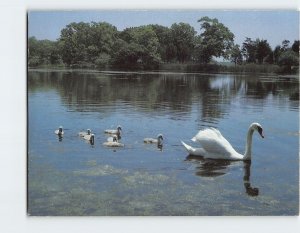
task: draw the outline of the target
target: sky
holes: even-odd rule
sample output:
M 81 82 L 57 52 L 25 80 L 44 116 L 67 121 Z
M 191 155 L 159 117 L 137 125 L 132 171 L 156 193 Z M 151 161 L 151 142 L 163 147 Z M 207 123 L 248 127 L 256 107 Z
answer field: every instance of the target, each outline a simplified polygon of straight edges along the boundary
M 34 36 L 39 40 L 44 39 L 55 40 L 60 37 L 60 31 L 67 25 L 72 22 L 107 22 L 117 27 L 118 30 L 122 30 L 128 27 L 140 26 L 150 24 L 157 24 L 169 27 L 174 23 L 184 22 L 191 24 L 199 34 L 200 28 L 200 24 L 196 21 L 205 15 L 211 18 L 216 18 L 233 32 L 235 36 L 235 43 L 241 45 L 247 36 L 253 39 L 266 39 L 273 49 L 276 45 L 280 45 L 282 41 L 286 39 L 292 42 L 299 39 L 299 12 L 283 10 L 279 11 L 237 11 L 227 11 L 221 10 L 217 11 L 175 10 L 117 10 L 87 11 L 78 10 L 70 11 L 56 10 L 58 11 L 48 11 L 28 11 L 28 36 Z

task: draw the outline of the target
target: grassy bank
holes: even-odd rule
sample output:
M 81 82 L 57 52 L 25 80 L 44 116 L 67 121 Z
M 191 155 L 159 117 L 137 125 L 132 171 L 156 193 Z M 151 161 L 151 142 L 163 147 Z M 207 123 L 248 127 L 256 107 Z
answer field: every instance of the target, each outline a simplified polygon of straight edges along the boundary
M 160 70 L 169 71 L 192 72 L 219 72 L 242 73 L 256 73 L 287 74 L 284 69 L 284 68 L 277 65 L 265 64 L 260 65 L 258 64 L 248 64 L 236 65 L 230 64 L 226 65 L 220 64 L 161 64 L 159 67 Z M 288 74 L 295 74 L 299 73 L 299 67 L 294 67 L 296 68 L 293 68 L 291 73 Z
M 78 65 L 69 66 L 61 65 L 43 65 L 35 67 L 30 67 L 28 68 L 41 69 L 89 69 L 101 71 L 161 71 L 172 72 L 195 73 L 216 73 L 220 72 L 237 73 L 257 73 L 280 74 L 299 74 L 299 67 L 293 67 L 291 72 L 286 72 L 284 68 L 277 65 L 265 64 L 260 65 L 258 64 L 248 64 L 236 65 L 228 63 L 224 64 L 217 63 L 213 64 L 196 64 L 188 63 L 190 64 L 170 63 L 165 63 L 163 64 L 159 64 L 157 68 L 153 70 L 154 69 L 121 69 L 107 66 L 107 67 L 101 69 L 94 66 L 84 64 Z

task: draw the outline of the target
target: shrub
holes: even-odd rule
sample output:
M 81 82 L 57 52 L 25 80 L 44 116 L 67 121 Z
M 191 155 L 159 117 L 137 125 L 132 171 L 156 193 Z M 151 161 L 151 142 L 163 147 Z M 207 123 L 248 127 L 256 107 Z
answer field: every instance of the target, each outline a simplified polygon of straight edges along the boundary
M 282 72 L 292 73 L 292 66 L 299 66 L 299 57 L 297 53 L 291 50 L 288 50 L 284 52 L 279 56 L 278 64 L 282 67 Z
M 104 68 L 110 65 L 111 57 L 109 54 L 105 53 L 100 53 L 100 55 L 96 58 L 95 63 L 95 64 L 97 67 L 98 68 Z

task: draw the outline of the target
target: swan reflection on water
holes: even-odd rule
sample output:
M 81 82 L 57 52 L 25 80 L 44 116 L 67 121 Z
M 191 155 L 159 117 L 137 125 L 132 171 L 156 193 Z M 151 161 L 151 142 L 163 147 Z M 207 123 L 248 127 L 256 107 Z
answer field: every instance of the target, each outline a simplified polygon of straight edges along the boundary
M 158 150 L 163 151 L 163 144 L 158 144 L 157 146 Z
M 63 136 L 59 134 L 56 136 L 58 136 L 58 140 L 60 143 L 63 139 Z
M 89 143 L 93 148 L 94 146 L 94 139 L 92 140 L 88 140 L 87 143 Z
M 192 161 L 196 163 L 197 163 L 196 169 L 196 173 L 194 173 L 198 176 L 205 177 L 216 177 L 224 175 L 228 172 L 228 168 L 233 165 L 238 165 L 243 162 L 244 174 L 243 179 L 245 190 L 246 193 L 250 196 L 258 196 L 259 194 L 259 189 L 251 186 L 250 180 L 251 170 L 251 161 L 238 161 L 220 160 L 206 159 L 202 158 L 202 157 L 190 155 L 186 157 L 186 161 Z
M 251 196 L 258 196 L 259 194 L 259 189 L 254 187 L 255 188 L 251 187 L 250 179 L 251 167 L 251 161 L 244 161 L 244 179 L 243 177 L 244 182 L 244 186 L 247 194 Z
M 58 136 L 58 140 L 61 142 L 63 138 L 64 133 L 63 128 L 62 126 L 59 126 L 59 128 L 53 132 Z

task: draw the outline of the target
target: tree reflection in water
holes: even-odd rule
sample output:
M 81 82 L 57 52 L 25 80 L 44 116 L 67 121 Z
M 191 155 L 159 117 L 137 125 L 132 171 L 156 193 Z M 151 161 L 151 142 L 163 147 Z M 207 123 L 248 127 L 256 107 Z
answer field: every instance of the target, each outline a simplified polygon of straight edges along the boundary
M 263 77 L 240 75 L 212 74 L 184 74 L 152 73 L 124 73 L 112 74 L 77 72 L 45 72 L 29 71 L 28 86 L 30 92 L 45 90 L 54 90 L 58 92 L 64 105 L 73 111 L 86 112 L 100 112 L 107 116 L 111 115 L 119 108 L 118 104 L 133 108 L 137 111 L 144 114 L 168 115 L 173 119 L 179 120 L 189 116 L 190 112 L 197 110 L 199 117 L 198 122 L 200 127 L 204 123 L 213 123 L 229 114 L 231 108 L 230 106 L 235 99 L 239 98 L 241 104 L 248 106 L 252 105 L 257 106 L 259 105 L 264 106 L 267 100 L 271 95 L 274 100 L 279 100 L 285 95 L 292 109 L 298 107 L 299 86 L 299 82 L 296 78 L 289 79 L 277 77 Z

